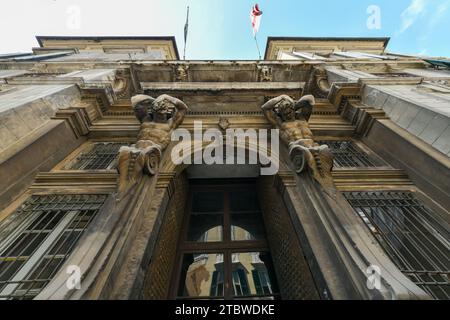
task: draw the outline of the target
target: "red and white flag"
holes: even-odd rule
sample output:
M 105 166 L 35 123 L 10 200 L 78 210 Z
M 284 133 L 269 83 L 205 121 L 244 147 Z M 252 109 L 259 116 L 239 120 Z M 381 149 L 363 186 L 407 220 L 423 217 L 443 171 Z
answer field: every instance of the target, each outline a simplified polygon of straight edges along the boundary
M 250 14 L 250 18 L 252 26 L 253 31 L 253 35 L 255 36 L 259 29 L 261 18 L 263 12 L 261 11 L 260 10 L 258 4 L 255 4 L 252 8 Z

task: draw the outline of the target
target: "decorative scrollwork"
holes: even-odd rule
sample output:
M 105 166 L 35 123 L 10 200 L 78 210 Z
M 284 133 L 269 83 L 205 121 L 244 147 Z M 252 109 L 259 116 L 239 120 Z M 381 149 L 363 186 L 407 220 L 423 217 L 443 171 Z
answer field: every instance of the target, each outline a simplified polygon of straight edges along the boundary
M 330 85 L 328 81 L 328 78 L 326 70 L 322 68 L 314 68 L 306 85 L 304 91 L 306 93 L 311 94 L 319 98 L 327 98 L 330 92 Z

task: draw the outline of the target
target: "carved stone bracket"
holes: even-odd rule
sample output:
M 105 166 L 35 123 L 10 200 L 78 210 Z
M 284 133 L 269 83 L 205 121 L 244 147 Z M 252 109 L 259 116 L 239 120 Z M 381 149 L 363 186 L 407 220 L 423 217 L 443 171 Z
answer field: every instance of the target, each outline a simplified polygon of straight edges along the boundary
M 56 113 L 51 119 L 61 119 L 67 121 L 74 134 L 76 138 L 87 135 L 90 131 L 90 127 L 92 123 L 87 110 L 91 107 L 87 104 L 82 103 L 78 106 L 65 109 L 59 109 Z
M 113 105 L 117 98 L 114 92 L 112 85 L 109 83 L 92 83 L 86 84 L 79 85 L 83 98 L 95 98 L 100 106 L 102 112 L 107 112 L 110 106 Z
M 336 108 L 338 113 L 355 127 L 354 133 L 359 136 L 366 136 L 372 127 L 373 123 L 378 119 L 390 119 L 383 110 L 367 106 L 361 103 L 362 83 L 334 83 L 329 96 L 329 100 Z

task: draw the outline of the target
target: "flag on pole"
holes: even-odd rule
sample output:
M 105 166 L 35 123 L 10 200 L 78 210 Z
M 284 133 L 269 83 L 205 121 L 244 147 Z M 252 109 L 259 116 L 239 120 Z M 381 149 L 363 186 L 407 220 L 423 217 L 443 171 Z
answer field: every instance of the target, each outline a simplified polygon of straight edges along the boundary
M 253 31 L 253 35 L 255 36 L 259 29 L 262 13 L 263 13 L 259 8 L 258 4 L 255 4 L 252 8 L 250 14 L 250 18 L 252 26 Z
M 253 35 L 256 45 L 258 52 L 259 58 L 261 61 L 261 55 L 256 35 L 259 30 L 260 23 L 262 14 L 263 13 L 259 8 L 258 4 L 255 4 L 252 8 L 250 12 L 250 18 L 252 26 L 253 34 Z

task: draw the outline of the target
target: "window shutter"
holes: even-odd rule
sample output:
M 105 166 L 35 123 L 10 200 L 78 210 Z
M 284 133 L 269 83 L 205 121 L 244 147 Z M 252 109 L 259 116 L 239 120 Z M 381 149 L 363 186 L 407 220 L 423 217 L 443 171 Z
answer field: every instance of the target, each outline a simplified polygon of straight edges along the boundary
M 256 270 L 252 270 L 252 274 L 255 287 L 256 291 L 258 295 L 262 295 L 263 293 L 259 276 L 259 272 Z
M 248 295 L 250 294 L 250 290 L 249 290 L 247 278 L 244 270 L 242 269 L 238 269 L 238 274 L 240 279 L 243 295 Z
M 218 271 L 214 271 L 212 277 L 210 292 L 210 296 L 217 296 L 217 285 Z

